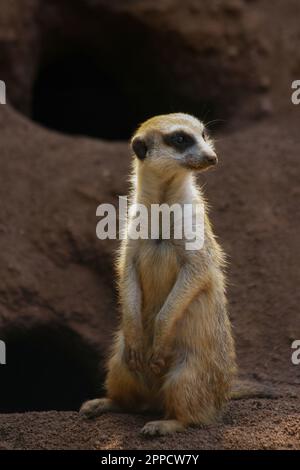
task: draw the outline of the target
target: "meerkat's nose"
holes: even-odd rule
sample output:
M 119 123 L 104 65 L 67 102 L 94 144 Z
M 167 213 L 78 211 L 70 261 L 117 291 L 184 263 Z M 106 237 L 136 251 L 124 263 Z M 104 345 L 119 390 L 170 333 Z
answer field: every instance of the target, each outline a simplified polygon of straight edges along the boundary
M 211 152 L 205 152 L 205 154 L 203 156 L 206 162 L 211 165 L 214 165 L 218 163 L 218 159 L 216 153 L 213 151 L 209 151 Z

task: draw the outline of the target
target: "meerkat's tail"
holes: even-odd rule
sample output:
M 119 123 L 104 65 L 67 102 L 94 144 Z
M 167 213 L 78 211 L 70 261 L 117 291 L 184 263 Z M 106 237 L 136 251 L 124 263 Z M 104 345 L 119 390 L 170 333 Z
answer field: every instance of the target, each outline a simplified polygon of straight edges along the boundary
M 234 383 L 230 394 L 230 398 L 235 400 L 242 399 L 260 398 L 275 399 L 283 396 L 271 386 L 260 383 L 256 381 L 249 380 L 245 380 L 237 379 Z

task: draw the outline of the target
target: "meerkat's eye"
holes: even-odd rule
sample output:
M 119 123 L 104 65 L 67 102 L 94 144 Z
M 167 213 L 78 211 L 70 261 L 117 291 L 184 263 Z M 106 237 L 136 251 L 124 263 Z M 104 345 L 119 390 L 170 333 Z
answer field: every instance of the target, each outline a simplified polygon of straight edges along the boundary
M 206 141 L 207 138 L 207 134 L 205 130 L 203 130 L 202 135 L 203 140 Z
M 178 131 L 171 134 L 168 134 L 164 136 L 164 140 L 167 145 L 174 147 L 179 150 L 181 151 L 185 150 L 190 147 L 196 143 L 195 138 L 191 135 L 183 131 Z
M 179 144 L 179 145 L 184 143 L 185 141 L 185 136 L 182 134 L 177 134 L 173 137 L 173 141 L 177 144 Z

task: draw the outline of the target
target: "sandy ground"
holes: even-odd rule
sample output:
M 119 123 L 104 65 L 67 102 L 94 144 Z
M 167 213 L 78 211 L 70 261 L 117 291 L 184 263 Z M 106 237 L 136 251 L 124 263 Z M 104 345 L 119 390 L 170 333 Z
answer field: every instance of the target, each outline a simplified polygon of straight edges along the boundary
M 220 424 L 200 429 L 190 429 L 181 434 L 166 437 L 147 439 L 139 436 L 139 431 L 148 418 L 144 416 L 136 416 L 125 414 L 105 415 L 93 421 L 82 420 L 76 412 L 49 412 L 0 415 L 0 449 L 149 449 L 296 449 L 300 450 L 300 400 L 295 398 L 289 399 L 283 398 L 276 400 L 252 399 L 231 402 L 226 411 Z

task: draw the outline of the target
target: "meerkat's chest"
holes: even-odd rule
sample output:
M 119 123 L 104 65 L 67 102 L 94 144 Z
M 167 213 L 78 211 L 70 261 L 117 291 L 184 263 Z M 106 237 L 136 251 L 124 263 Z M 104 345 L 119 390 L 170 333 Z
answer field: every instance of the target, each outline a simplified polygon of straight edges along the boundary
M 144 312 L 157 312 L 163 304 L 173 286 L 178 274 L 179 268 L 179 263 L 178 254 L 173 244 L 169 241 L 149 240 L 144 243 L 138 253 L 138 267 L 143 299 L 143 308 Z

